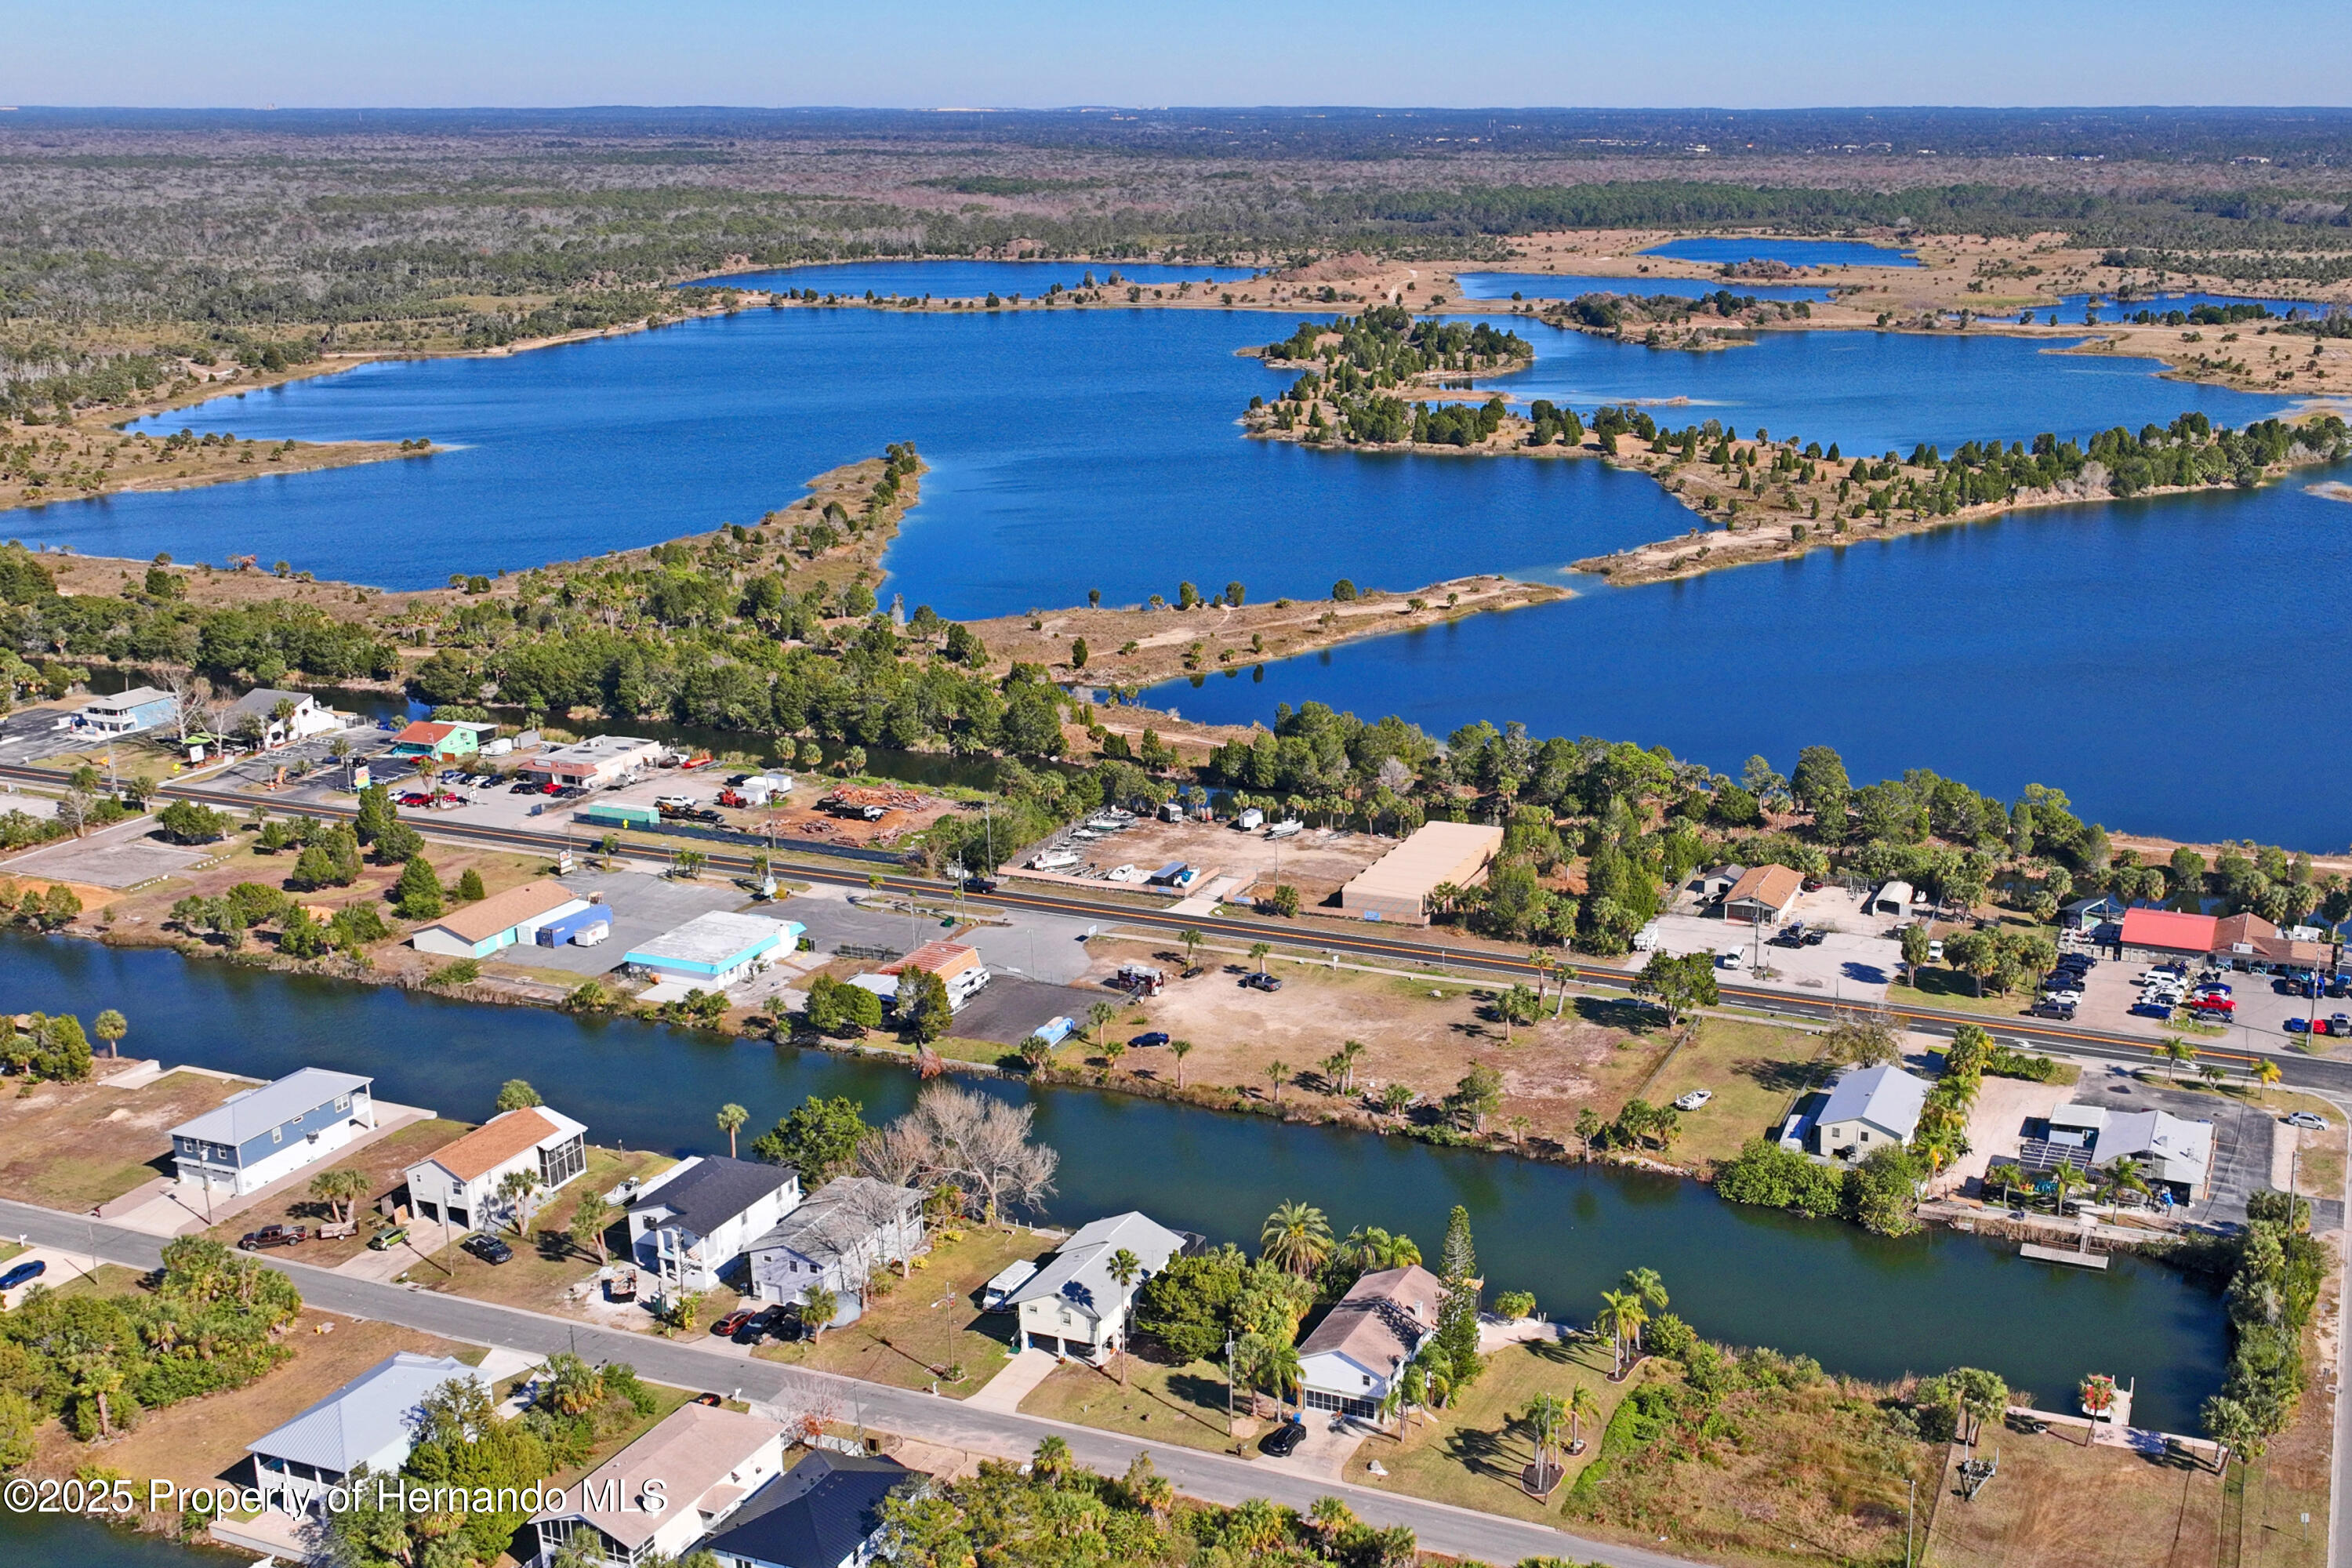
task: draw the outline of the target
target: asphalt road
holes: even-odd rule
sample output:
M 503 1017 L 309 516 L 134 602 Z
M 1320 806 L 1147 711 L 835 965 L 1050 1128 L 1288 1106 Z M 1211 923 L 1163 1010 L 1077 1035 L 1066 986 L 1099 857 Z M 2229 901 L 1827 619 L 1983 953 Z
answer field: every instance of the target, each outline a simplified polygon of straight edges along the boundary
M 1369 1523 L 1411 1526 L 1423 1549 L 1500 1564 L 1532 1556 L 1577 1557 L 1619 1568 L 1694 1568 L 1688 1559 L 1577 1537 L 1545 1527 L 1368 1489 L 1298 1477 L 1251 1461 L 1181 1447 L 1141 1444 L 1094 1429 L 1011 1414 L 974 1411 L 954 1400 L 746 1358 L 692 1341 L 670 1341 L 594 1327 L 520 1310 L 361 1279 L 272 1255 L 256 1255 L 296 1281 L 308 1305 L 349 1316 L 389 1322 L 464 1342 L 545 1355 L 570 1350 L 598 1362 L 627 1362 L 656 1383 L 805 1409 L 811 1392 L 821 1391 L 854 1420 L 886 1432 L 1004 1458 L 1025 1458 L 1047 1435 L 1062 1436 L 1078 1461 L 1105 1475 L 1120 1476 L 1140 1451 L 1185 1495 L 1229 1506 L 1256 1496 L 1303 1510 L 1322 1496 L 1339 1496 Z M 62 1251 L 145 1270 L 160 1268 L 163 1243 L 150 1235 L 0 1198 L 0 1236 L 17 1236 Z
M 1033 892 L 1004 888 L 987 901 L 1014 910 L 1061 915 L 1174 933 L 1193 928 L 1213 940 L 1274 941 L 1286 947 L 1398 963 L 1430 964 L 1519 980 L 1556 977 L 1512 952 L 1407 938 L 1388 931 L 1267 920 L 1171 915 L 1163 909 L 1066 892 Z M 1941 1035 L 1971 1022 L 2041 1047 L 2105 1059 L 2147 1064 L 2154 1041 L 2148 1037 L 2026 1018 L 1999 1018 L 1957 1010 L 1898 1006 L 1889 1011 L 1914 1028 Z M 548 853 L 573 845 L 565 835 L 450 823 L 415 816 L 412 824 L 430 837 Z M 1724 1004 L 1799 1020 L 1825 1021 L 1838 1010 L 1836 1003 L 1753 985 L 1728 984 L 1720 985 Z M 2352 1063 L 2285 1052 L 2265 1054 L 2281 1068 L 2286 1086 L 2352 1096 Z M 854 888 L 866 888 L 870 868 L 793 857 L 787 845 L 773 852 L 779 868 L 789 863 L 794 877 Z M 253 806 L 252 797 L 196 784 L 164 785 L 159 795 L 191 799 L 241 812 Z M 1569 963 L 1563 969 L 1573 984 L 1629 991 L 1634 977 L 1620 969 Z M 735 853 L 703 839 L 712 871 L 749 873 L 752 844 Z M 924 878 L 885 876 L 881 882 L 894 890 L 939 897 L 944 885 Z M 272 809 L 337 818 L 352 816 L 351 808 L 273 800 Z M 2248 1053 L 2216 1047 L 2202 1050 L 2200 1057 L 2242 1071 L 2259 1058 Z M 56 784 L 54 773 L 0 763 L 0 775 Z

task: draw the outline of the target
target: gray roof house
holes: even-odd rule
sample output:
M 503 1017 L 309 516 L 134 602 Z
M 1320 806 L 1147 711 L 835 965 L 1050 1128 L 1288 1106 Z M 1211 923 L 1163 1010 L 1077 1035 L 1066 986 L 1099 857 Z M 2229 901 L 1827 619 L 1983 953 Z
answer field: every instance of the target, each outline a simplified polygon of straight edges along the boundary
M 839 1308 L 835 1322 L 851 1321 L 862 1313 L 864 1285 L 876 1269 L 906 1260 L 923 1247 L 923 1192 L 861 1176 L 839 1176 L 809 1196 L 748 1247 L 752 1296 L 764 1302 L 793 1305 L 805 1300 L 811 1289 L 820 1285 L 835 1295 Z
M 1076 1233 L 1008 1298 L 1018 1316 L 1022 1349 L 1030 1349 L 1033 1336 L 1053 1338 L 1062 1354 L 1076 1353 L 1097 1362 L 1123 1342 L 1134 1298 L 1145 1282 L 1187 1248 L 1191 1238 L 1160 1225 L 1140 1213 L 1132 1211 L 1090 1223 Z M 1124 1286 L 1113 1276 L 1113 1258 L 1125 1250 L 1140 1267 Z
M 257 1483 L 271 1506 L 289 1513 L 301 1513 L 327 1489 L 340 1483 L 363 1465 L 375 1476 L 395 1473 L 408 1458 L 418 1408 L 427 1396 L 452 1380 L 475 1377 L 475 1370 L 457 1359 L 401 1352 L 374 1366 L 278 1427 L 248 1444 Z
M 308 1067 L 278 1080 L 234 1095 L 216 1108 L 171 1130 L 177 1178 L 183 1185 L 236 1195 L 249 1194 L 302 1167 L 328 1157 L 375 1125 L 370 1077 Z
M 2047 1118 L 2051 1142 L 2063 1148 L 2069 1143 L 2084 1151 L 2084 1162 L 2095 1168 L 2108 1169 L 2118 1159 L 2132 1158 L 2151 1184 L 2171 1188 L 2176 1197 L 2193 1203 L 2204 1198 L 2214 1149 L 2214 1124 L 2209 1121 L 2189 1121 L 2161 1110 L 2129 1110 L 2068 1102 L 2053 1110 Z
M 1840 1077 L 1816 1119 L 1818 1152 L 1832 1158 L 1852 1160 L 1862 1158 L 1879 1146 L 1907 1144 L 1916 1129 L 1930 1086 L 1897 1066 L 1887 1065 L 1850 1070 Z
M 632 1252 L 640 1267 L 655 1274 L 665 1290 L 707 1291 L 747 1252 L 753 1242 L 800 1205 L 802 1196 L 797 1171 L 789 1166 L 714 1156 L 689 1158 L 639 1190 L 627 1207 Z
M 923 1482 L 924 1477 L 889 1458 L 814 1450 L 786 1473 L 768 1482 L 740 1507 L 726 1528 L 705 1544 L 726 1568 L 861 1568 L 876 1556 L 883 1529 L 882 1505 L 895 1489 Z

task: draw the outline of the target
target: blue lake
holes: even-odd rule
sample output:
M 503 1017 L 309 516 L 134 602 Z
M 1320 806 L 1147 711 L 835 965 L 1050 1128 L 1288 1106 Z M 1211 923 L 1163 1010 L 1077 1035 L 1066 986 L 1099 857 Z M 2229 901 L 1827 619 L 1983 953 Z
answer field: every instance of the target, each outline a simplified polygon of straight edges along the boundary
M 1253 268 L 1121 262 L 995 261 L 941 259 L 825 263 L 713 277 L 687 286 L 764 289 L 812 289 L 862 298 L 868 290 L 886 297 L 980 298 L 991 292 L 1036 299 L 1057 282 L 1066 289 L 1077 288 L 1089 277 L 1104 284 L 1114 272 L 1124 281 L 1147 286 L 1245 281 L 1257 275 Z
M 1585 461 L 1351 455 L 1242 439 L 1235 416 L 1290 379 L 1234 352 L 1288 332 L 1292 314 L 1120 310 L 903 314 L 861 309 L 762 310 L 496 359 L 383 362 L 151 420 L 276 439 L 429 436 L 451 447 L 425 458 L 47 508 L 11 519 L 8 532 L 93 553 L 217 560 L 247 551 L 329 576 L 409 587 L 755 521 L 822 469 L 912 438 L 934 467 L 888 564 L 891 592 L 959 617 L 1070 604 L 1097 588 L 1113 604 L 1241 580 L 1255 598 L 1324 594 L 1337 577 L 1401 589 L 1480 570 L 1555 577 L 1566 562 L 1687 528 L 1691 519 L 1650 484 Z M 2294 490 L 2039 515 L 1929 541 L 1619 595 L 1290 665 L 1179 701 L 1202 716 L 1272 718 L 1276 700 L 1319 697 L 1374 716 L 1395 709 L 1445 728 L 1474 716 L 1659 742 L 1729 767 L 1761 750 L 1786 766 L 1801 744 L 1837 744 L 1865 772 L 1927 764 L 2000 791 L 2034 778 L 2067 787 L 2087 814 L 2139 830 L 2247 834 L 2321 849 L 2352 840 L 2352 824 L 2301 781 L 2352 762 L 2342 735 L 2245 723 L 2288 709 L 2291 680 L 2216 674 L 2295 669 L 2331 618 L 2312 588 L 2344 582 L 2345 509 L 2305 497 Z M 2282 400 L 2158 379 L 2149 361 L 2062 354 L 1998 333 L 1779 333 L 1711 354 L 1654 351 L 1498 317 L 1537 344 L 1535 366 L 1491 384 L 1517 399 L 1643 403 L 1669 426 L 1716 418 L 1868 452 L 2162 422 L 2189 407 L 2236 426 L 2282 409 Z
M 1464 272 L 1454 279 L 1465 300 L 1508 300 L 1521 295 L 1536 300 L 1571 299 L 1588 293 L 1610 292 L 1644 298 L 1662 295 L 1693 298 L 1723 289 L 1764 300 L 1821 301 L 1833 297 L 1830 287 L 1759 284 L 1739 281 L 1644 276 L 1601 277 L 1545 273 Z
M 1644 250 L 1641 254 L 1712 264 L 1734 264 L 1750 259 L 1778 261 L 1793 267 L 1843 266 L 1919 267 L 1916 257 L 1905 249 L 1856 241 L 1732 237 L 1703 237 L 1678 239 Z

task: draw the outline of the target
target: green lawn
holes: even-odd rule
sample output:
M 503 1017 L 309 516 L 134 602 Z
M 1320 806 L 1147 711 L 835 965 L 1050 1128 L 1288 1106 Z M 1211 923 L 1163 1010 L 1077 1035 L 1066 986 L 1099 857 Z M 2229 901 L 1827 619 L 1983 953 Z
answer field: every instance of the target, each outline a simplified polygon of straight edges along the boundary
M 1092 1426 L 1136 1437 L 1217 1452 L 1236 1451 L 1226 1419 L 1227 1385 L 1223 1364 L 1206 1361 L 1174 1367 L 1130 1355 L 1100 1370 L 1073 1361 L 1058 1368 L 1021 1404 L 1021 1414 Z
M 498 1235 L 513 1248 L 514 1256 L 507 1264 L 492 1266 L 454 1246 L 441 1247 L 441 1227 L 422 1222 L 412 1227 L 413 1243 L 425 1260 L 409 1266 L 408 1279 L 423 1288 L 542 1311 L 560 1310 L 571 1287 L 593 1277 L 600 1267 L 593 1248 L 580 1248 L 568 1236 L 569 1226 L 582 1196 L 610 1191 L 627 1176 L 646 1180 L 676 1163 L 671 1158 L 646 1152 L 625 1152 L 589 1145 L 584 1173 L 560 1189 L 534 1220 L 532 1236 L 527 1240 L 503 1226 Z M 606 1247 L 612 1256 L 626 1255 L 626 1219 L 617 1215 L 605 1230 Z M 464 1233 L 452 1231 L 452 1242 L 462 1240 Z
M 984 1384 L 1009 1359 L 1015 1330 L 1011 1313 L 982 1313 L 978 1296 L 983 1283 L 1013 1262 L 1038 1258 L 1051 1249 L 1048 1241 L 1025 1229 L 971 1226 L 950 1240 L 947 1231 L 934 1234 L 931 1251 L 919 1259 L 910 1278 L 888 1277 L 886 1294 L 869 1297 L 866 1312 L 855 1323 L 827 1331 L 814 1344 L 803 1342 L 763 1345 L 754 1353 L 768 1359 L 911 1389 L 931 1389 L 956 1399 L 965 1397 Z
M 1916 976 L 1916 984 L 1898 982 L 1888 984 L 1888 1002 L 1979 1013 L 2010 1018 L 2023 1016 L 2031 1004 L 2031 995 L 2015 992 L 2004 995 L 1988 989 L 1981 997 L 1977 994 L 1978 984 L 1975 978 L 1952 969 L 1923 965 Z
M 1575 1387 L 1589 1387 L 1599 1403 L 1599 1415 L 1581 1428 L 1587 1449 L 1566 1461 L 1566 1474 L 1553 1503 L 1599 1452 L 1601 1434 L 1623 1396 L 1643 1381 L 1640 1375 L 1621 1385 L 1607 1381 L 1612 1363 L 1605 1346 L 1583 1340 L 1507 1345 L 1491 1356 L 1485 1374 L 1447 1409 L 1432 1412 L 1407 1425 L 1401 1438 L 1373 1437 L 1359 1447 L 1348 1464 L 1345 1479 L 1460 1507 L 1554 1523 L 1557 1510 L 1528 1496 L 1521 1487 L 1521 1470 L 1535 1458 L 1531 1435 L 1517 1418 L 1536 1394 L 1549 1391 L 1567 1402 Z M 1375 1459 L 1390 1473 L 1373 1476 L 1367 1466 Z

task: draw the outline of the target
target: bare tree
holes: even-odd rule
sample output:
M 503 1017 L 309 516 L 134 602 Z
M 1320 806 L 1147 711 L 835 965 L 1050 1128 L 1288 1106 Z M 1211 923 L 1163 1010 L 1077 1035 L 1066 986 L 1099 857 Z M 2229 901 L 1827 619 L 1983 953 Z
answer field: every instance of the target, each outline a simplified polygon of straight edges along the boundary
M 909 1112 L 860 1144 L 860 1164 L 868 1173 L 895 1184 L 928 1189 L 944 1181 L 956 1186 L 986 1223 L 994 1224 L 1006 1206 L 1036 1204 L 1053 1191 L 1059 1155 L 1050 1148 L 1031 1142 L 1033 1110 L 943 1083 L 925 1088 Z
M 204 722 L 206 706 L 212 699 L 214 689 L 209 679 L 190 669 L 173 671 L 164 677 L 165 689 L 172 700 L 172 721 L 177 740 L 184 743 L 192 729 Z

